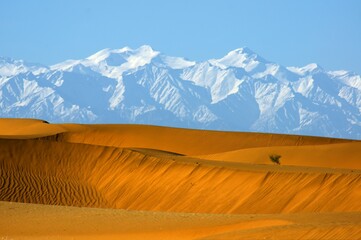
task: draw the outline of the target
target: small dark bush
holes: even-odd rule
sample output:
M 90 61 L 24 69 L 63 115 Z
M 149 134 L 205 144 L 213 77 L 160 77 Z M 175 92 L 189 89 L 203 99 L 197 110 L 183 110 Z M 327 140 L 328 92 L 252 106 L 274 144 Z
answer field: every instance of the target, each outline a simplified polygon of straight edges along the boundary
M 274 163 L 278 165 L 282 164 L 280 162 L 280 160 L 281 156 L 276 154 L 273 154 L 269 156 L 270 160 Z

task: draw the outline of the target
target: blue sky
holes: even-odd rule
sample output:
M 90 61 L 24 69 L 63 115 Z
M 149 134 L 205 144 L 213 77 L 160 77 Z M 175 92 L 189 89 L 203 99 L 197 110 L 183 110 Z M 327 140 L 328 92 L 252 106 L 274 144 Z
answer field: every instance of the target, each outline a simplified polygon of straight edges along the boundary
M 126 46 L 136 48 L 144 44 L 149 44 L 155 49 L 169 55 L 180 56 L 199 61 L 223 56 L 229 51 L 240 47 L 247 46 L 267 59 L 288 66 L 301 66 L 315 61 L 325 68 L 331 70 L 344 69 L 361 73 L 361 1 L 357 0 L 251 0 L 247 1 L 235 0 L 98 0 L 0 0 L 0 55 L 49 65 L 68 59 L 84 58 L 104 48 L 120 48 Z

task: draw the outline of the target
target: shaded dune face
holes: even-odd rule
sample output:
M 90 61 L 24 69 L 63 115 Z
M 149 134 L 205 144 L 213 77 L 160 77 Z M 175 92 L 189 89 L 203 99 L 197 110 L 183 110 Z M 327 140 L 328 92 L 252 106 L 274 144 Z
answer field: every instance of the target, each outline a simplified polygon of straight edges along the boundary
M 234 214 L 253 213 L 285 213 L 361 211 L 361 204 L 358 203 L 361 195 L 361 176 L 360 171 L 349 166 L 360 166 L 354 158 L 344 165 L 338 162 L 326 168 L 325 163 L 329 157 L 325 152 L 333 146 L 344 146 L 356 156 L 361 156 L 358 142 L 347 140 L 270 134 L 217 132 L 166 128 L 161 127 L 126 125 L 57 125 L 62 131 L 39 137 L 34 133 L 35 139 L 22 139 L 19 135 L 14 139 L 0 139 L 0 200 L 5 201 L 73 206 L 173 212 L 202 213 L 230 213 Z M 255 161 L 258 147 L 264 155 L 265 148 L 282 147 L 287 154 L 300 147 L 300 155 L 306 146 L 321 146 L 311 150 L 320 153 L 326 159 L 314 159 L 316 164 L 300 164 L 302 159 L 294 161 L 288 167 L 287 160 L 280 166 Z M 340 158 L 346 150 L 342 149 L 332 152 Z M 250 151 L 244 156 L 237 151 Z M 237 154 L 228 154 L 235 150 Z

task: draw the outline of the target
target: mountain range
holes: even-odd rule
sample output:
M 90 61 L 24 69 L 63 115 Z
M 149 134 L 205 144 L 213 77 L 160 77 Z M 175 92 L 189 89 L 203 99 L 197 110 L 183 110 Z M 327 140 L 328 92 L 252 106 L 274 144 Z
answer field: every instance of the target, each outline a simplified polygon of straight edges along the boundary
M 66 122 L 83 123 L 131 123 L 161 125 L 177 127 L 237 131 L 251 131 L 296 134 L 361 139 L 361 76 L 355 73 L 343 70 L 329 71 L 314 63 L 301 67 L 286 67 L 265 59 L 246 47 L 233 50 L 220 59 L 212 59 L 200 62 L 192 61 L 179 57 L 171 57 L 154 50 L 147 45 L 134 49 L 127 47 L 119 49 L 104 49 L 84 59 L 76 60 L 69 60 L 50 66 L 29 63 L 4 57 L 0 57 L 0 118 L 36 118 L 58 123 Z

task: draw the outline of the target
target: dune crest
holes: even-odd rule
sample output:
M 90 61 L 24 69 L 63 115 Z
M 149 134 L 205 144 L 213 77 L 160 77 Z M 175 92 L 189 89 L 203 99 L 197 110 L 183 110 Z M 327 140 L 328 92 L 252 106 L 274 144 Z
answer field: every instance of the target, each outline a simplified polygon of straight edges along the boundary
M 11 139 L 30 139 L 38 137 L 50 136 L 56 134 L 66 131 L 60 125 L 50 124 L 44 120 L 30 119 L 4 119 L 0 118 L 0 138 Z

